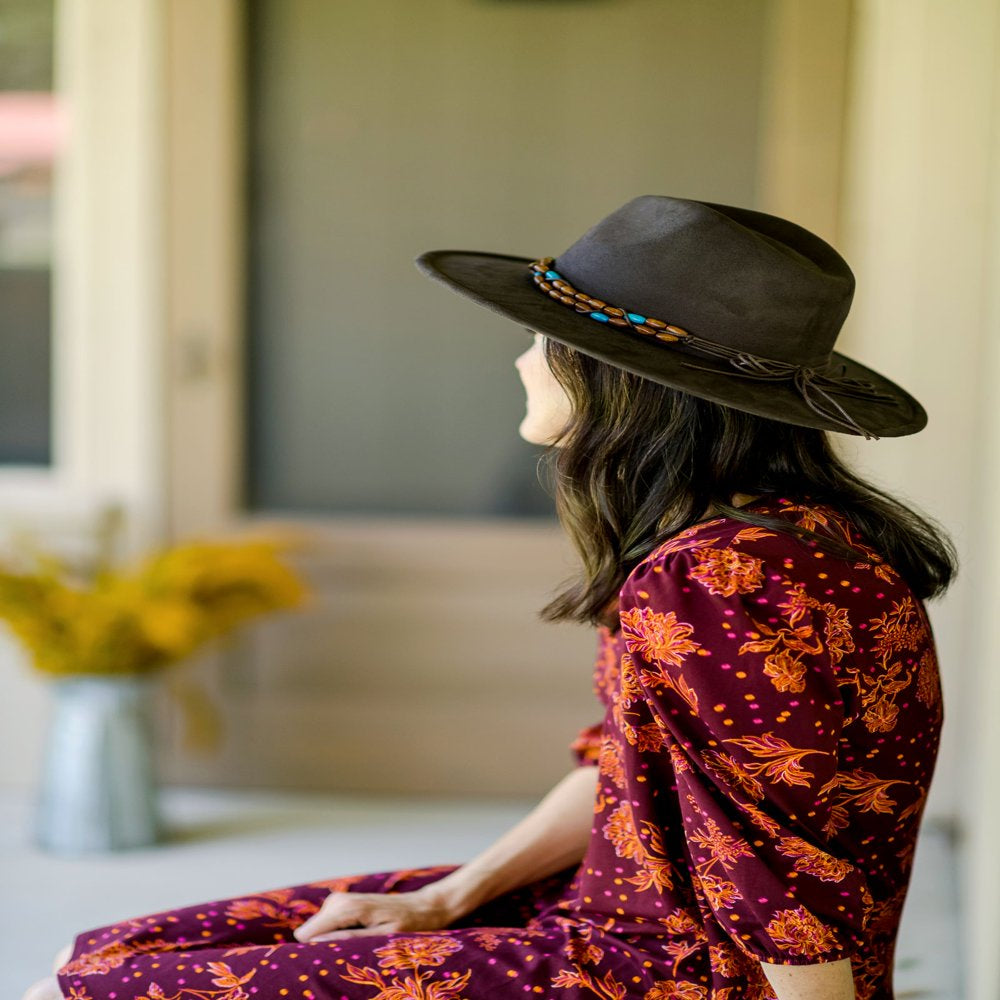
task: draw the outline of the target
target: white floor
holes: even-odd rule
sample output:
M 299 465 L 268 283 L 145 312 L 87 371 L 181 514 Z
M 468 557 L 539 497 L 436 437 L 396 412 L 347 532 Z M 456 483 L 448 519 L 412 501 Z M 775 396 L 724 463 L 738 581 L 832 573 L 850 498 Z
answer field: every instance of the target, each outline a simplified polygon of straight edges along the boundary
M 16 1000 L 30 982 L 48 973 L 52 954 L 77 931 L 173 906 L 346 874 L 434 864 L 460 863 L 480 850 L 531 808 L 531 802 L 365 798 L 357 796 L 314 796 L 170 789 L 163 798 L 171 833 L 167 843 L 155 849 L 81 858 L 55 858 L 30 845 L 31 804 L 22 794 L 0 793 L 0 999 Z M 959 981 L 959 929 L 954 860 L 946 832 L 927 825 L 921 835 L 899 940 L 896 973 L 897 1000 L 964 1000 Z

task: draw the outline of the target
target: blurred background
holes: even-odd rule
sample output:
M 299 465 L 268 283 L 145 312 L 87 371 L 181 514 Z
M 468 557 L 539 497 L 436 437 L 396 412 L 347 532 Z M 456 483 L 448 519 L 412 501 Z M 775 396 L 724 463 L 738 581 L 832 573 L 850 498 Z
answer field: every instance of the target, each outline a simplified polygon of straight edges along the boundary
M 200 688 L 219 717 L 214 741 L 191 742 L 178 698 L 160 700 L 158 771 L 189 831 L 154 854 L 164 872 L 176 851 L 189 880 L 134 896 L 148 869 L 131 857 L 69 866 L 31 852 L 26 824 L 41 765 L 50 697 L 12 637 L 0 633 L 0 782 L 14 887 L 30 900 L 39 879 L 104 895 L 102 905 L 62 913 L 63 935 L 125 914 L 256 887 L 388 867 L 427 845 L 411 862 L 462 861 L 478 837 L 485 844 L 567 770 L 569 740 L 600 716 L 590 685 L 594 638 L 587 629 L 541 625 L 534 614 L 574 565 L 536 475 L 537 452 L 516 436 L 524 402 L 513 364 L 528 335 L 420 277 L 411 259 L 431 247 L 556 257 L 591 224 L 636 194 L 659 193 L 748 206 L 786 216 L 820 233 L 846 255 L 858 277 L 855 304 L 837 347 L 901 383 L 927 406 L 930 425 L 916 437 L 869 442 L 833 435 L 862 474 L 942 522 L 958 544 L 962 572 L 947 597 L 929 607 L 942 656 L 946 733 L 925 821 L 935 846 L 917 857 L 928 896 L 907 903 L 936 924 L 925 949 L 909 936 L 909 996 L 1000 998 L 1000 805 L 992 776 L 1000 765 L 999 686 L 992 618 L 1000 596 L 1000 407 L 1000 3 L 995 0 L 235 0 L 0 0 L 0 520 L 8 536 L 30 529 L 51 549 L 87 558 L 111 509 L 123 513 L 122 559 L 172 541 L 277 525 L 309 539 L 296 560 L 318 596 L 306 612 L 257 624 L 224 647 L 173 668 Z M 362 802 L 373 804 L 362 829 L 337 813 L 338 857 L 268 841 L 269 832 L 330 822 L 324 803 Z M 234 842 L 258 831 L 240 870 L 215 867 L 202 841 Z M 378 860 L 344 845 L 385 838 Z M 385 832 L 403 822 L 415 832 L 405 849 Z M 275 860 L 286 847 L 304 866 L 293 871 Z M 33 939 L 28 948 L 47 955 L 63 942 Z M 458 795 L 480 810 L 456 812 Z

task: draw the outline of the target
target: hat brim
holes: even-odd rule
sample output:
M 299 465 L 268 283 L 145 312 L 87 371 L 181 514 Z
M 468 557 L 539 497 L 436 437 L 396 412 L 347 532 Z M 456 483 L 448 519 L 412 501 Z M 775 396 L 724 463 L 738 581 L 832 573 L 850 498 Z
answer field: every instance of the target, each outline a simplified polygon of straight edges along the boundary
M 420 255 L 414 263 L 422 273 L 499 315 L 622 369 L 715 402 L 782 422 L 848 433 L 855 433 L 812 409 L 789 381 L 765 381 L 736 376 L 733 367 L 723 360 L 700 356 L 616 327 L 600 324 L 543 294 L 536 287 L 528 271 L 532 259 L 491 253 L 437 249 Z M 918 432 L 927 424 L 927 414 L 918 401 L 894 382 L 842 354 L 832 352 L 832 362 L 845 377 L 868 380 L 891 400 L 881 401 L 837 394 L 833 397 L 858 424 L 877 436 L 896 437 Z M 685 362 L 696 362 L 699 368 L 686 367 Z

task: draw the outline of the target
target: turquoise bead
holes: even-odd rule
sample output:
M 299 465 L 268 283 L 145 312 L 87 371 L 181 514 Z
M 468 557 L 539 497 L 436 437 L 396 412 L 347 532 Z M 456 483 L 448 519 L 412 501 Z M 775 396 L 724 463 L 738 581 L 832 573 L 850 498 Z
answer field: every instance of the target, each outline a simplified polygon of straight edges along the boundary
M 609 322 L 609 317 L 603 313 L 595 312 L 590 313 L 590 317 L 595 320 L 606 323 Z
M 557 272 L 551 270 L 547 270 L 545 274 L 546 279 L 550 280 L 557 280 L 561 278 L 561 275 Z
M 633 323 L 642 324 L 646 323 L 646 317 L 633 313 L 628 313 L 627 316 Z

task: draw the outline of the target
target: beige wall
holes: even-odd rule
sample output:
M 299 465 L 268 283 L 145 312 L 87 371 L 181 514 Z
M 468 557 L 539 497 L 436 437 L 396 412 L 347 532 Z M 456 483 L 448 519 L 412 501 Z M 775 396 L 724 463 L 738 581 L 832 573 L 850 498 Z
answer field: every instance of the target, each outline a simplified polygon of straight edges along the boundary
M 852 442 L 849 450 L 867 473 L 933 514 L 954 534 L 962 562 L 959 578 L 947 596 L 929 609 L 940 647 L 946 706 L 942 756 L 931 788 L 930 813 L 954 816 L 962 847 L 964 907 L 968 923 L 968 997 L 977 1000 L 1000 998 L 1000 873 L 995 846 L 1000 828 L 1000 798 L 994 776 L 1000 764 L 996 710 L 1000 690 L 994 629 L 1000 586 L 1000 542 L 995 513 L 1000 503 L 1000 441 L 995 393 L 1000 367 L 997 345 L 1000 323 L 1000 5 L 993 0 L 862 0 L 856 7 L 842 232 L 844 248 L 858 275 L 857 301 L 845 333 L 844 348 L 876 369 L 890 373 L 926 404 L 929 426 L 917 436 L 894 441 Z

